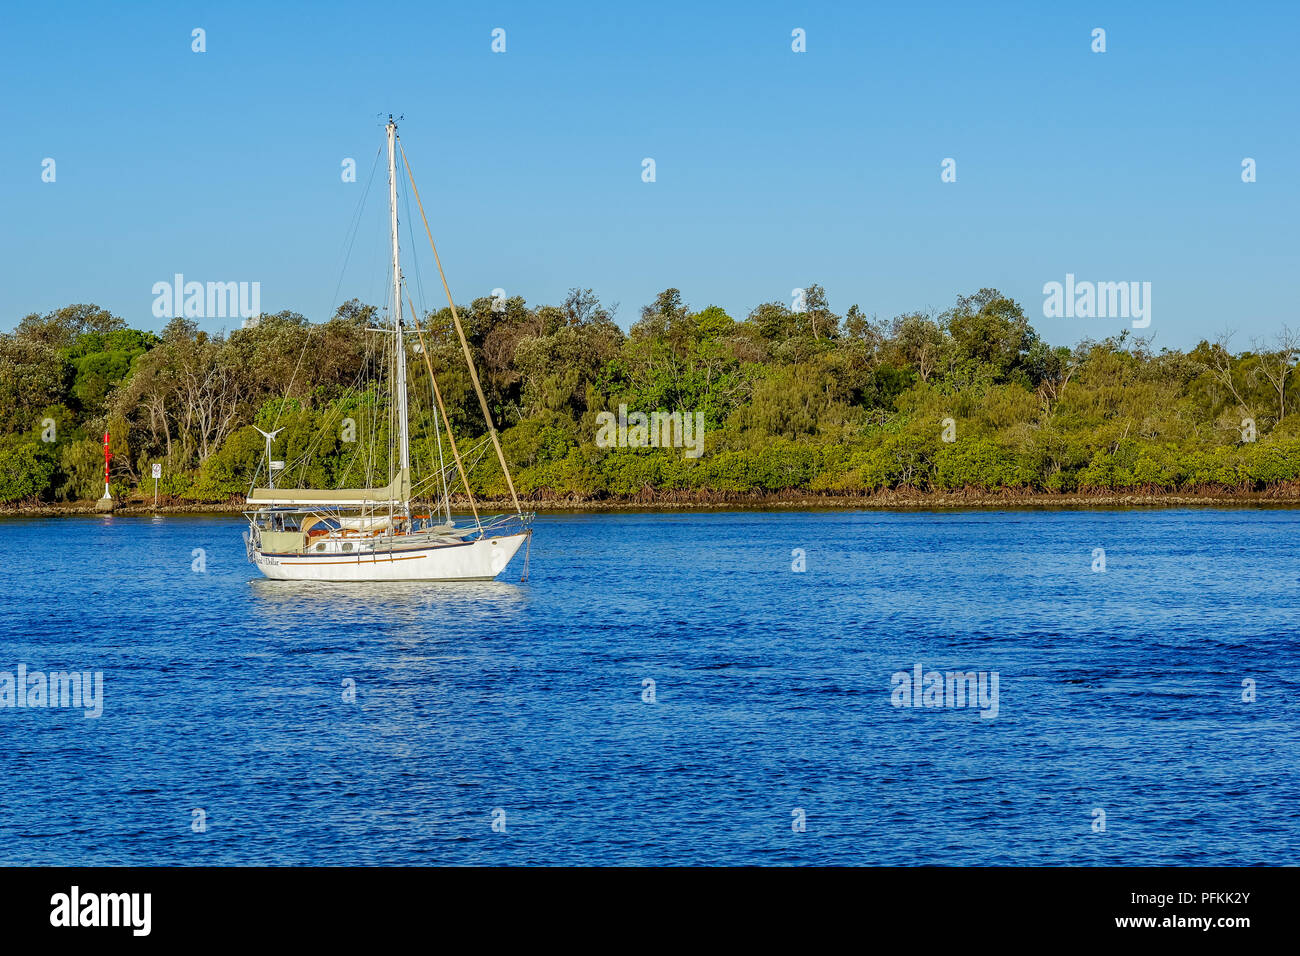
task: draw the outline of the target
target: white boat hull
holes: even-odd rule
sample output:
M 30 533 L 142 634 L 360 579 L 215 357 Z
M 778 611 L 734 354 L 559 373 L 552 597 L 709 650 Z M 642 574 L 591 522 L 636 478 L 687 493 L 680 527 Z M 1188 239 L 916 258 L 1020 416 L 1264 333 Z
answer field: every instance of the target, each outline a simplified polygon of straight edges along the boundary
M 270 554 L 254 549 L 251 558 L 259 571 L 268 579 L 315 581 L 407 581 L 492 580 L 502 573 L 530 535 L 526 532 L 478 539 L 474 541 L 371 552 L 310 554 Z

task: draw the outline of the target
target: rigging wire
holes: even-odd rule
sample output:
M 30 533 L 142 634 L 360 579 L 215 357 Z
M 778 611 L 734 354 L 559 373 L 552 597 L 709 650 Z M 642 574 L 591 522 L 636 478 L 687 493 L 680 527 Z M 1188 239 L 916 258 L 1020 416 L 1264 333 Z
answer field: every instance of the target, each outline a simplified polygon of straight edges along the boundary
M 338 305 L 337 299 L 360 224 L 362 213 L 372 185 L 380 154 L 378 151 L 365 189 L 358 203 L 358 207 L 353 219 L 352 234 L 350 240 L 345 240 L 347 244 L 344 263 L 340 273 L 340 277 L 334 295 L 334 308 L 336 312 Z M 299 370 L 315 329 L 309 328 L 293 372 L 287 385 L 271 430 L 273 431 L 281 418 L 291 389 Z
M 383 147 L 377 149 L 366 186 L 353 217 L 350 229 L 350 240 L 345 240 L 347 244 L 343 263 L 336 288 L 332 297 L 333 308 L 337 311 L 339 304 L 339 295 L 359 230 L 365 204 L 371 189 Z
M 350 225 L 344 241 L 343 263 L 332 299 L 334 311 L 338 309 L 338 298 L 356 240 L 365 206 L 373 184 L 375 174 L 382 151 L 382 146 L 377 151 L 364 189 L 353 214 L 350 219 Z M 284 414 L 289 396 L 307 350 L 311 344 L 317 329 L 309 326 L 292 374 L 284 390 L 273 422 L 269 431 L 274 432 Z M 294 465 L 305 469 L 307 454 L 303 453 L 294 460 Z M 261 472 L 260 461 L 253 477 L 254 487 Z M 292 468 L 287 461 L 282 474 L 287 475 Z M 343 397 L 349 397 L 346 391 Z M 269 460 L 267 464 L 269 478 Z M 360 380 L 360 375 L 353 383 Z

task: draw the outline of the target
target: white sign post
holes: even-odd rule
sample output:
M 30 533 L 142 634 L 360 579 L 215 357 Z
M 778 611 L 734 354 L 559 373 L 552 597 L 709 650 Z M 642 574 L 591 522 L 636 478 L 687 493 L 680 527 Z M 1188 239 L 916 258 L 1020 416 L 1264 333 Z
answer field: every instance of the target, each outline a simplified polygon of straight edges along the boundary
M 157 510 L 158 496 L 158 481 L 162 474 L 162 466 L 159 462 L 152 465 L 152 475 L 155 487 L 154 492 L 154 509 Z

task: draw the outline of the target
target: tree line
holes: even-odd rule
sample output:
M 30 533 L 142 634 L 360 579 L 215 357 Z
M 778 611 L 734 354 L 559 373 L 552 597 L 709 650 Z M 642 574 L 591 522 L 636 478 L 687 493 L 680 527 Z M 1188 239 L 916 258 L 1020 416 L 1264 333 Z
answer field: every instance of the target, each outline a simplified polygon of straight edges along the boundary
M 853 305 L 842 315 L 832 310 L 823 287 L 809 285 L 801 312 L 779 302 L 762 303 L 740 320 L 715 305 L 693 310 L 675 288 L 662 291 L 625 333 L 590 289 L 574 288 L 560 305 L 529 306 L 523 299 L 482 297 L 459 309 L 519 492 L 533 499 L 759 494 L 786 491 L 849 495 L 892 489 L 1069 492 L 1255 490 L 1300 478 L 1300 440 L 1295 375 L 1300 337 L 1288 330 L 1234 352 L 1227 334 L 1187 351 L 1162 348 L 1128 334 L 1056 348 L 1041 340 L 1016 302 L 990 288 L 960 298 L 942 314 L 910 313 L 883 320 Z M 0 343 L 0 502 L 95 499 L 102 491 L 102 433 L 112 433 L 114 495 L 151 494 L 150 465 L 162 462 L 162 494 L 194 502 L 236 501 L 265 468 L 264 440 L 253 427 L 282 427 L 275 454 L 291 464 L 283 483 L 332 487 L 385 482 L 395 434 L 387 394 L 380 381 L 372 327 L 384 321 L 376 308 L 353 299 L 319 324 L 290 310 L 263 316 L 229 333 L 211 333 L 180 317 L 158 332 L 140 330 L 93 304 L 25 316 Z M 486 429 L 446 308 L 421 317 L 425 349 L 461 449 L 472 457 Z M 673 448 L 600 447 L 597 416 L 620 408 L 703 414 L 705 453 L 694 459 Z M 419 343 L 410 337 L 412 443 L 418 474 L 431 474 L 439 453 L 431 392 Z M 479 456 L 471 478 L 477 495 L 502 497 L 506 487 L 493 455 Z

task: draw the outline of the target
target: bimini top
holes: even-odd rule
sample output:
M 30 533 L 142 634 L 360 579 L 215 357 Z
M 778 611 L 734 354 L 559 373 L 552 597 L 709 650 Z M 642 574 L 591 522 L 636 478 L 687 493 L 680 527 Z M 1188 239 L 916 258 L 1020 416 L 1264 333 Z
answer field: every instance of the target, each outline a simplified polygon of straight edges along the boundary
M 279 488 L 254 488 L 247 497 L 247 504 L 251 506 L 313 506 L 326 507 L 363 506 L 396 503 L 406 504 L 410 497 L 409 472 L 403 468 L 387 487 L 381 488 L 327 490 L 323 489 Z

